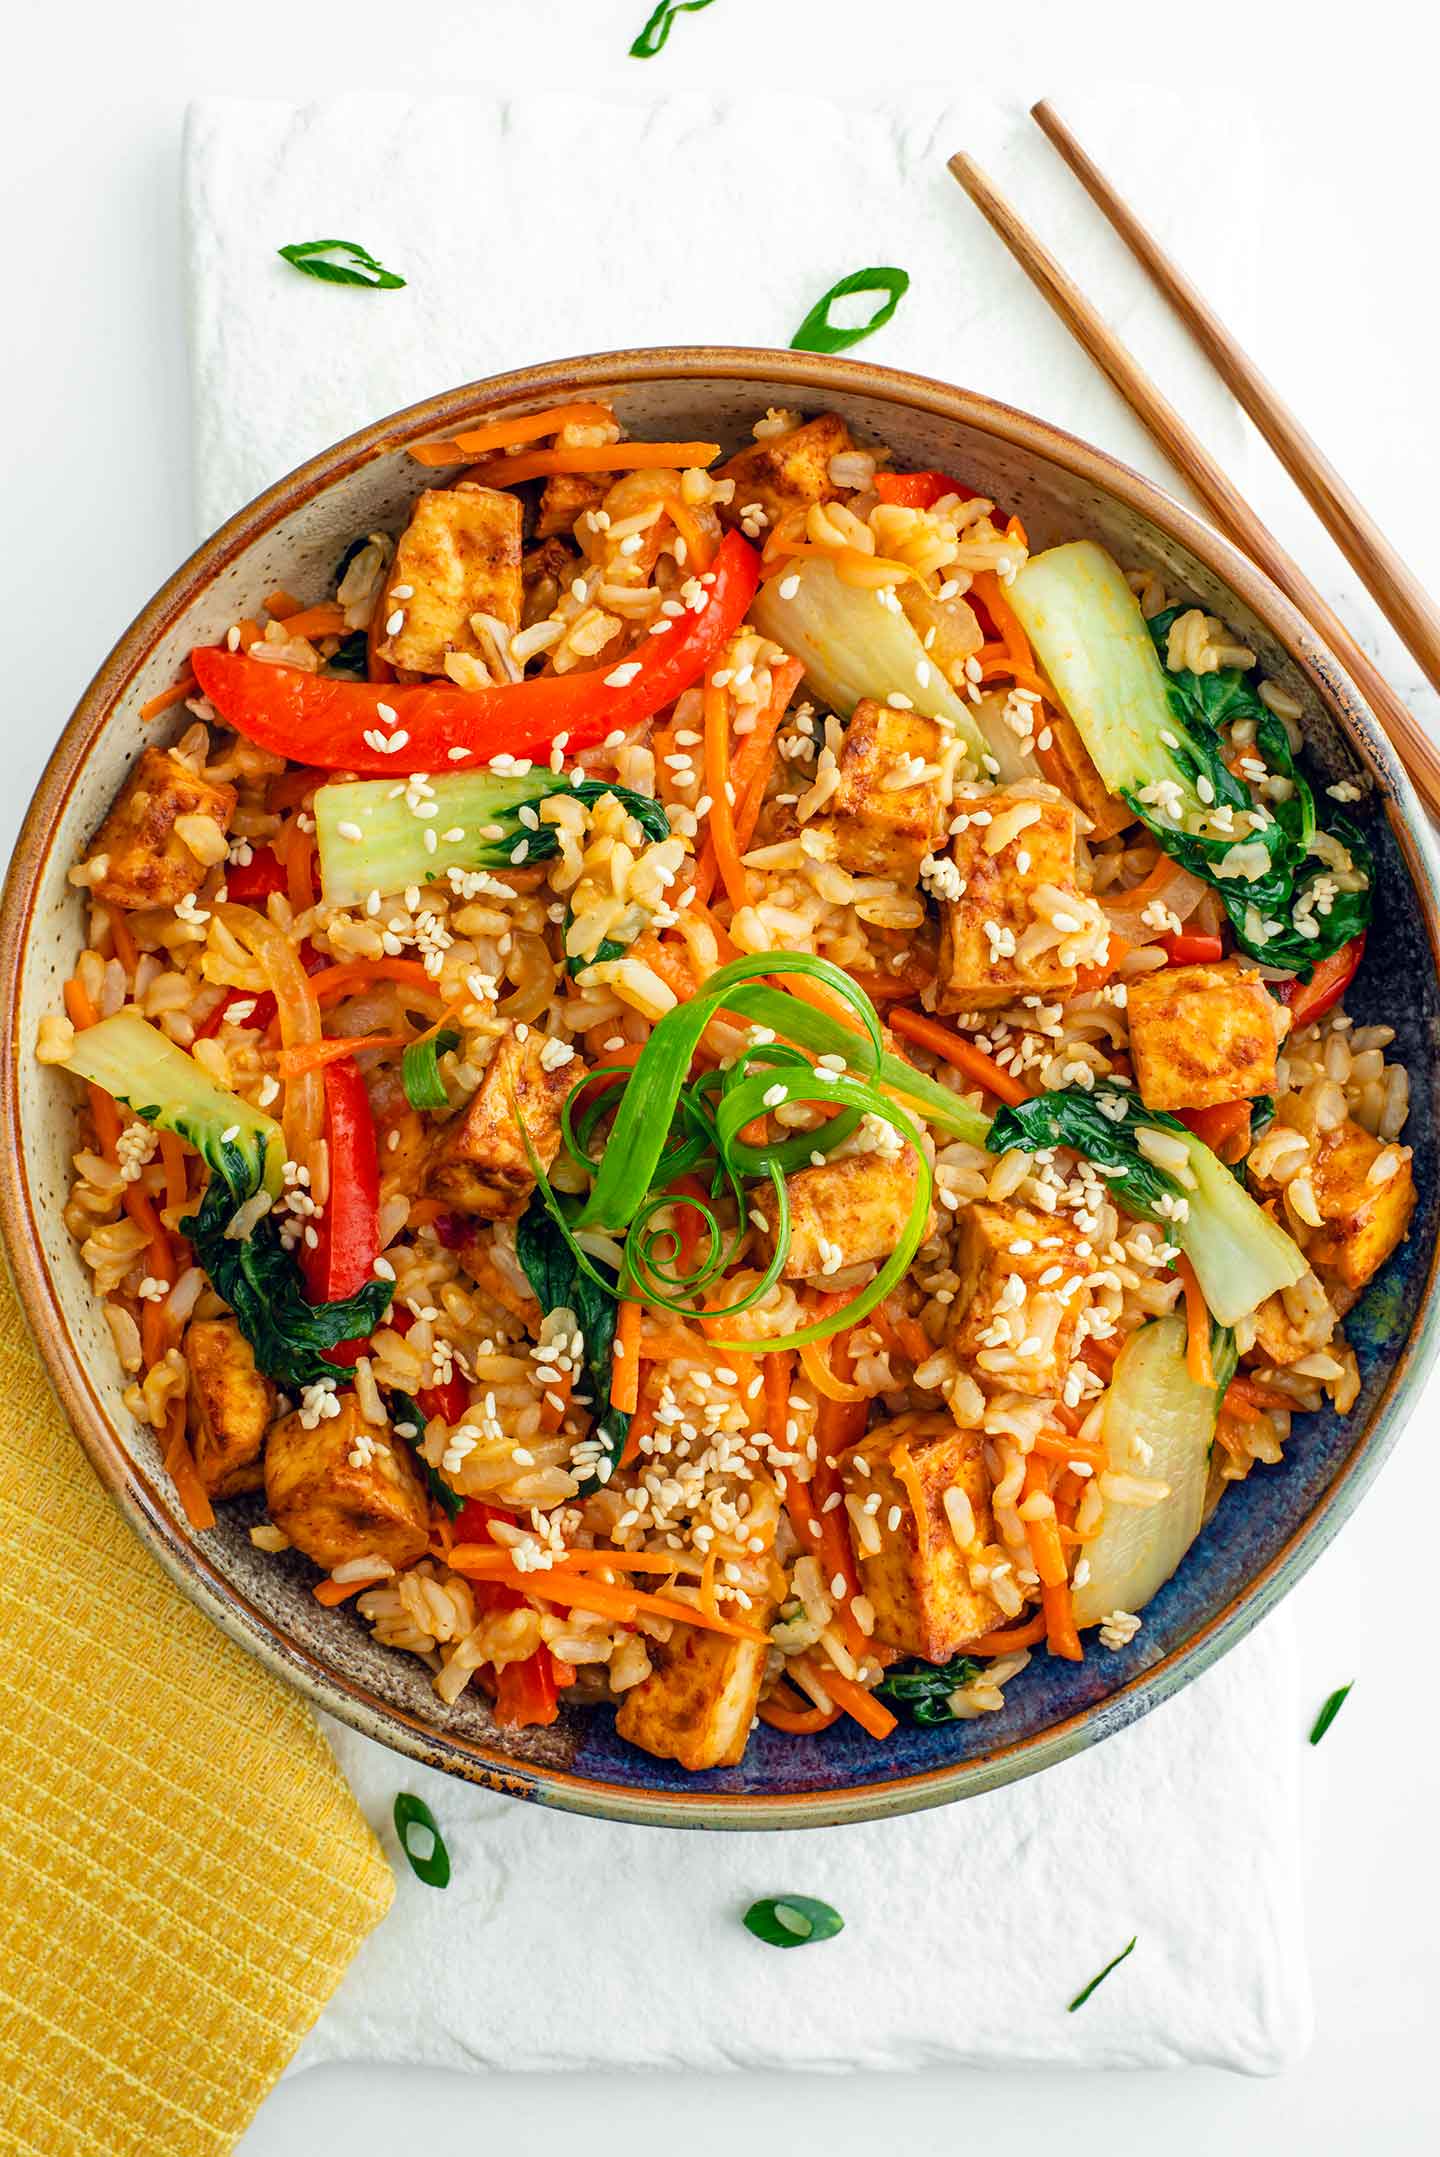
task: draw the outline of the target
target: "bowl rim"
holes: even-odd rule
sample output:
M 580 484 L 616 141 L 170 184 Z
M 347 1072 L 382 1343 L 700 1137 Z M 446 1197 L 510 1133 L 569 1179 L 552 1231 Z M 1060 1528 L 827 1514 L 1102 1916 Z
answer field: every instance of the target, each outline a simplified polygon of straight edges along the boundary
M 1164 490 L 1103 450 L 1029 413 L 943 381 L 858 360 L 748 347 L 692 346 L 611 351 L 531 366 L 440 392 L 366 426 L 306 461 L 240 509 L 184 561 L 118 639 L 81 696 L 44 769 L 22 823 L 0 901 L 0 997 L 5 1029 L 0 1097 L 0 1225 L 16 1289 L 58 1397 L 95 1471 L 138 1535 L 189 1598 L 264 1665 L 356 1729 L 412 1758 L 505 1793 L 624 1823 L 745 1830 L 842 1824 L 950 1803 L 1040 1771 L 1136 1720 L 1217 1661 L 1304 1575 L 1349 1516 L 1397 1439 L 1440 1348 L 1440 1238 L 1431 1254 L 1418 1320 L 1368 1418 L 1320 1499 L 1265 1567 L 1196 1633 L 1102 1700 L 1041 1731 L 944 1767 L 850 1787 L 785 1794 L 646 1791 L 574 1771 L 518 1761 L 475 1739 L 459 1739 L 376 1697 L 298 1644 L 217 1570 L 162 1489 L 131 1457 L 92 1384 L 37 1236 L 38 1217 L 21 1147 L 18 1004 L 22 964 L 59 820 L 102 731 L 158 641 L 224 568 L 284 517 L 376 457 L 468 422 L 522 413 L 584 393 L 688 382 L 779 383 L 802 404 L 845 392 L 971 427 L 1049 462 L 1130 508 L 1188 551 L 1249 606 L 1295 662 L 1377 780 L 1425 924 L 1433 963 L 1440 972 L 1440 852 L 1415 795 L 1372 714 L 1341 666 L 1280 590 L 1226 539 Z

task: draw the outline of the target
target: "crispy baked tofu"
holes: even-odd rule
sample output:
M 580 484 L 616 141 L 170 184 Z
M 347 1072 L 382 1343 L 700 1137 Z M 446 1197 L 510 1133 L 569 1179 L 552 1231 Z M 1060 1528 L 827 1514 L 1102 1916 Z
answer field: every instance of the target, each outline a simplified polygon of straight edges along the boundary
M 982 1384 L 1041 1397 L 1058 1391 L 1073 1357 L 1077 1323 L 1090 1298 L 1082 1279 L 1093 1262 L 1076 1248 L 1082 1240 L 1072 1222 L 1012 1202 L 971 1204 L 959 1217 L 954 1266 L 960 1277 L 950 1309 L 949 1345 Z
M 371 1554 L 387 1559 L 398 1570 L 422 1557 L 429 1541 L 429 1506 L 425 1487 L 408 1445 L 363 1420 L 355 1393 L 340 1395 L 340 1413 L 308 1429 L 294 1412 L 272 1426 L 265 1450 L 264 1482 L 268 1515 L 297 1548 L 325 1570 Z
M 1114 835 L 1137 821 L 1125 801 L 1108 790 L 1072 718 L 1047 706 L 1043 714 L 1042 732 L 1048 729 L 1050 740 L 1042 755 L 1045 776 L 1079 807 L 1089 823 L 1088 837 L 1095 842 Z
M 227 834 L 237 801 L 235 788 L 203 779 L 168 751 L 146 748 L 128 776 L 90 849 L 90 861 L 105 857 L 106 871 L 93 888 L 101 899 L 125 908 L 174 905 L 198 889 L 208 870 L 176 830 L 177 821 L 193 816 L 207 818 Z
M 750 505 L 758 505 L 764 516 L 767 532 L 792 512 L 835 498 L 842 492 L 828 477 L 831 457 L 855 448 L 844 422 L 837 414 L 825 413 L 784 435 L 757 442 L 736 454 L 713 475 L 718 479 L 734 479 L 733 501 L 719 513 L 727 525 L 739 528 Z
M 1166 967 L 1138 977 L 1130 983 L 1127 1002 L 1132 1056 L 1140 1095 L 1147 1107 L 1163 1110 L 1205 1107 L 1275 1092 L 1276 1057 L 1286 1026 L 1285 1008 L 1269 995 L 1258 972 L 1231 961 Z
M 915 1196 L 918 1170 L 909 1149 L 893 1158 L 874 1151 L 803 1169 L 786 1178 L 790 1207 L 790 1238 L 782 1275 L 788 1279 L 824 1278 L 830 1272 L 887 1257 L 893 1250 Z M 759 1238 L 767 1260 L 773 1255 L 775 1221 L 762 1213 L 768 1225 Z
M 561 1142 L 561 1110 L 568 1095 L 587 1069 L 576 1057 L 550 1070 L 544 1064 L 547 1037 L 529 1029 L 514 1027 L 498 1042 L 480 1085 L 467 1105 L 440 1128 L 431 1143 L 426 1180 L 429 1193 L 454 1209 L 496 1220 L 518 1218 L 536 1185 L 518 1116 L 542 1166 L 549 1171 Z
M 1074 992 L 1077 971 L 1058 962 L 1053 948 L 1025 956 L 1022 942 L 1036 920 L 1034 897 L 1044 885 L 1078 897 L 1075 862 L 1076 814 L 1072 804 L 1057 798 L 1024 796 L 999 788 L 970 812 L 968 824 L 952 838 L 951 857 L 965 886 L 960 897 L 944 902 L 938 965 L 937 1009 L 944 1011 L 984 1010 L 1005 1005 L 1028 993 L 1061 1000 Z M 1040 813 L 994 853 L 989 850 L 990 833 L 998 821 L 1023 802 Z
M 967 1553 L 959 1547 L 945 1504 L 945 1491 L 956 1488 L 969 1503 L 975 1525 L 974 1554 L 994 1538 L 990 1478 L 983 1459 L 983 1433 L 959 1430 L 947 1414 L 909 1414 L 875 1427 L 844 1458 L 841 1477 L 848 1495 L 862 1504 L 879 1495 L 871 1514 L 881 1537 L 881 1550 L 866 1557 L 856 1541 L 856 1561 L 862 1590 L 875 1609 L 875 1639 L 886 1645 L 933 1662 L 943 1662 L 1004 1619 L 986 1590 L 971 1586 Z
M 493 616 L 512 634 L 520 627 L 522 600 L 521 566 L 523 509 L 516 494 L 481 487 L 428 490 L 419 497 L 406 530 L 400 538 L 376 617 L 384 629 L 378 653 L 393 666 L 421 673 L 442 674 L 448 653 L 483 656 L 484 647 L 471 626 L 472 614 Z
M 768 1653 L 766 1647 L 677 1623 L 668 1642 L 647 1642 L 652 1674 L 624 1694 L 615 1720 L 616 1734 L 658 1757 L 673 1759 L 691 1773 L 740 1763 L 755 1716 Z M 738 1614 L 762 1632 L 769 1626 L 776 1608 L 751 1592 L 754 1607 Z
M 943 753 L 942 730 L 936 722 L 913 712 L 892 709 L 868 698 L 857 703 L 838 754 L 839 787 L 809 827 L 828 834 L 834 860 L 857 876 L 888 876 L 912 888 L 918 882 L 923 858 L 943 843 L 947 818 L 939 780 Z M 908 772 L 916 774 L 906 785 L 890 783 Z
M 383 1196 L 392 1191 L 412 1193 L 421 1187 L 432 1136 L 419 1112 L 402 1099 L 375 1115 L 378 1166 Z
M 571 537 L 579 516 L 602 505 L 610 480 L 610 475 L 593 475 L 579 472 L 554 474 L 547 479 L 541 497 L 535 534 L 542 540 L 555 535 Z
M 270 1380 L 257 1370 L 252 1348 L 233 1319 L 193 1320 L 185 1334 L 184 1353 L 188 1369 L 188 1429 L 197 1472 L 209 1496 L 220 1500 L 261 1488 L 264 1481 L 263 1455 L 267 1431 L 275 1413 L 276 1391 Z
M 1385 1147 L 1358 1123 L 1348 1119 L 1337 1128 L 1317 1134 L 1310 1180 L 1324 1225 L 1307 1240 L 1307 1257 L 1327 1285 L 1332 1281 L 1356 1291 L 1369 1281 L 1406 1235 L 1417 1197 L 1411 1161 L 1406 1157 L 1394 1175 L 1374 1185 L 1368 1181 L 1369 1171 Z

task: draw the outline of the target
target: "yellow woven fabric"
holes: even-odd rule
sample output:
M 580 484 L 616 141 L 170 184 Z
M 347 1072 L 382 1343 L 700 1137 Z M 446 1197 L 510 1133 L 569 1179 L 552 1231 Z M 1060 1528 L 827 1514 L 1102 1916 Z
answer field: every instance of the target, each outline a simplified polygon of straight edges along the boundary
M 172 1586 L 99 1487 L 50 1391 L 2 1265 L 0 1269 L 0 2150 L 8 2157 L 213 2157 L 232 2148 L 394 1892 L 388 1867 L 304 1704 L 223 1635 Z

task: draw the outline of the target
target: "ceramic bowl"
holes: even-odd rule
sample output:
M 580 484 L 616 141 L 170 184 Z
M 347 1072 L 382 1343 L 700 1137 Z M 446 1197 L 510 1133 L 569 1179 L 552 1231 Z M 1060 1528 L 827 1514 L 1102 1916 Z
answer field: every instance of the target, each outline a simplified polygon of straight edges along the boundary
M 846 1822 L 948 1802 L 1032 1773 L 1125 1726 L 1213 1663 L 1299 1578 L 1354 1506 L 1397 1434 L 1435 1353 L 1437 1326 L 1429 1291 L 1436 1253 L 1437 861 L 1423 815 L 1365 705 L 1294 609 L 1246 559 L 1174 501 L 1102 452 L 1034 418 L 942 383 L 840 359 L 729 348 L 609 354 L 516 373 L 434 397 L 327 450 L 240 512 L 177 571 L 107 657 L 64 732 L 32 802 L 8 880 L 0 928 L 6 1024 L 0 1202 L 16 1282 L 58 1393 L 99 1476 L 179 1586 L 238 1642 L 332 1713 L 415 1759 L 522 1797 L 632 1822 L 750 1828 Z M 29 1048 L 82 943 L 82 905 L 65 880 L 147 734 L 136 715 L 142 701 L 177 678 L 190 647 L 213 641 L 279 584 L 306 600 L 326 592 L 337 557 L 354 533 L 397 524 L 430 475 L 405 455 L 405 444 L 572 398 L 608 396 L 634 433 L 742 443 L 767 404 L 841 411 L 859 436 L 886 442 L 902 465 L 951 469 L 1022 517 L 1035 547 L 1087 534 L 1227 619 L 1304 704 L 1310 749 L 1326 781 L 1357 770 L 1374 784 L 1364 816 L 1377 856 L 1376 927 L 1353 1006 L 1358 1019 L 1391 1022 L 1414 1086 L 1410 1129 L 1421 1196 L 1411 1235 L 1348 1320 L 1364 1379 L 1351 1415 L 1306 1417 L 1280 1468 L 1257 1470 L 1226 1499 L 1128 1648 L 1071 1665 L 1036 1656 L 998 1715 L 926 1730 L 905 1724 L 881 1747 L 848 1722 L 810 1739 L 757 1729 L 742 1767 L 691 1777 L 617 1741 L 608 1712 L 569 1713 L 548 1731 L 498 1732 L 477 1692 L 445 1710 L 418 1659 L 376 1647 L 351 1611 L 320 1608 L 299 1554 L 261 1555 L 247 1540 L 258 1500 L 224 1507 L 218 1528 L 198 1539 L 188 1529 L 148 1434 L 128 1415 L 108 1330 L 62 1216 L 75 1137 L 70 1082 L 36 1065 Z

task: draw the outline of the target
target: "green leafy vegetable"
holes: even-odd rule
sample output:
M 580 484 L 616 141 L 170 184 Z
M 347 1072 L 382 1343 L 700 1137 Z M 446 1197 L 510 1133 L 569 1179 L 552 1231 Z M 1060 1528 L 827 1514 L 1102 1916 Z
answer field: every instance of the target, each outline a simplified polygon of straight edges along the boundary
M 1309 1734 L 1309 1744 L 1318 1745 L 1331 1726 L 1352 1689 L 1354 1680 L 1330 1693 L 1321 1709 Z
M 908 273 L 895 267 L 872 267 L 854 272 L 836 282 L 809 311 L 791 341 L 790 348 L 829 355 L 851 348 L 890 322 L 910 284 Z M 854 328 L 839 328 L 830 322 L 830 308 L 839 298 L 858 293 L 874 293 L 887 295 L 868 322 Z
M 368 678 L 368 641 L 365 631 L 356 631 L 343 638 L 336 651 L 325 664 L 323 671 L 329 675 L 362 680 Z
M 960 1654 L 941 1666 L 916 1660 L 891 1667 L 875 1690 L 876 1694 L 921 1726 L 933 1726 L 955 1719 L 949 1697 L 954 1691 L 966 1687 L 982 1674 L 983 1664 Z
M 486 769 L 433 777 L 429 789 L 437 814 L 428 822 L 416 818 L 402 789 L 385 780 L 343 782 L 320 787 L 313 800 L 325 901 L 334 907 L 363 903 L 373 889 L 386 895 L 441 878 L 451 869 L 492 872 L 545 861 L 560 851 L 556 827 L 533 819 L 540 804 L 557 795 L 569 795 L 590 807 L 608 794 L 619 801 L 649 841 L 669 838 L 670 828 L 663 804 L 614 783 L 571 779 L 542 766 L 520 775 L 501 776 Z M 426 848 L 426 834 L 440 835 L 433 851 Z M 458 830 L 459 839 L 442 836 Z
M 759 1899 L 746 1910 L 743 1922 L 752 1935 L 769 1945 L 788 1949 L 831 1939 L 844 1929 L 844 1920 L 832 1906 L 818 1899 L 804 1896 Z
M 660 0 L 629 49 L 630 56 L 639 59 L 648 59 L 656 56 L 666 44 L 675 18 L 682 13 L 702 11 L 713 4 L 713 0 Z
M 998 1111 L 985 1144 L 997 1153 L 1015 1146 L 1032 1153 L 1048 1147 L 1070 1147 L 1096 1164 L 1129 1213 L 1162 1222 L 1172 1240 L 1190 1259 L 1211 1312 L 1226 1327 L 1237 1323 L 1271 1294 L 1296 1282 L 1307 1269 L 1297 1246 L 1257 1204 L 1210 1150 L 1176 1118 L 1146 1109 L 1135 1095 L 1104 1084 L 1089 1091 L 1062 1089 Z M 1162 1167 L 1142 1151 L 1140 1141 L 1146 1132 L 1161 1134 L 1182 1144 L 1187 1158 L 1183 1173 Z
M 425 1884 L 437 1889 L 447 1888 L 451 1877 L 451 1864 L 448 1851 L 433 1813 L 423 1800 L 408 1793 L 398 1793 L 394 1801 L 393 1819 L 400 1846 L 414 1874 Z
M 402 1059 L 402 1084 L 411 1107 L 421 1110 L 444 1110 L 449 1104 L 438 1068 L 439 1057 L 460 1046 L 460 1034 L 454 1028 L 442 1028 L 439 1032 L 426 1035 L 406 1046 Z
M 234 1159 L 236 1180 L 245 1185 L 240 1197 L 249 1197 L 263 1185 L 273 1198 L 280 1193 L 285 1149 L 282 1129 L 272 1118 L 215 1084 L 194 1058 L 169 1040 L 158 1028 L 132 1011 L 123 1011 L 79 1032 L 64 1067 L 85 1081 L 97 1085 L 144 1120 L 185 1140 L 215 1169 Z
M 349 240 L 321 239 L 282 246 L 276 251 L 297 270 L 308 276 L 331 283 L 380 289 L 400 289 L 407 280 L 388 271 L 362 246 Z
M 1116 1956 L 1093 1978 L 1087 1983 L 1068 2005 L 1067 2011 L 1072 2013 L 1085 2004 L 1094 1992 L 1104 1981 L 1136 1949 L 1137 1937 L 1133 1936 L 1125 1948 Z
M 409 1395 L 395 1388 L 391 1391 L 392 1427 L 396 1434 L 407 1439 L 415 1449 L 416 1462 L 425 1480 L 430 1494 L 452 1520 L 457 1517 L 466 1502 L 443 1478 L 418 1449 L 424 1433 L 426 1418 L 418 1402 Z
M 580 1492 L 585 1495 L 604 1486 L 615 1471 L 628 1433 L 630 1418 L 610 1405 L 613 1344 L 618 1300 L 614 1287 L 607 1287 L 596 1269 L 583 1265 L 553 1214 L 545 1190 L 537 1190 L 516 1228 L 516 1254 L 544 1314 L 562 1307 L 571 1311 L 582 1334 L 587 1387 L 593 1405 L 592 1444 L 597 1453 L 593 1468 L 581 1479 Z
M 1357 827 L 1338 815 L 1319 828 L 1312 791 L 1297 767 L 1284 726 L 1260 699 L 1250 675 L 1234 668 L 1203 674 L 1167 667 L 1168 631 L 1182 609 L 1170 608 L 1147 624 L 1117 564 L 1095 543 L 1080 540 L 1032 556 L 1012 581 L 1011 603 L 1108 787 L 1123 798 L 1169 856 L 1218 893 L 1240 948 L 1264 963 L 1308 977 L 1315 964 L 1352 939 L 1369 922 L 1373 873 L 1369 850 Z M 1264 794 L 1231 768 L 1236 746 L 1225 732 L 1243 719 L 1254 727 L 1254 750 L 1275 782 Z

